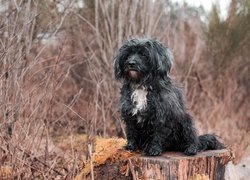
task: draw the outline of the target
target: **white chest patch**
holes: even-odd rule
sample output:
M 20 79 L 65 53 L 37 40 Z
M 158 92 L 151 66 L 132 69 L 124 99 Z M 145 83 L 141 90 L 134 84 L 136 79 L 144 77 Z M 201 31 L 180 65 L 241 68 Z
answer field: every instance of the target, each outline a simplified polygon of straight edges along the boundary
M 145 109 L 147 105 L 147 93 L 148 93 L 146 89 L 144 88 L 146 87 L 141 87 L 143 88 L 139 88 L 135 89 L 131 96 L 131 101 L 132 99 L 133 104 L 135 104 L 135 108 L 133 110 L 133 115 L 137 114 L 139 110 L 140 111 L 141 111 Z

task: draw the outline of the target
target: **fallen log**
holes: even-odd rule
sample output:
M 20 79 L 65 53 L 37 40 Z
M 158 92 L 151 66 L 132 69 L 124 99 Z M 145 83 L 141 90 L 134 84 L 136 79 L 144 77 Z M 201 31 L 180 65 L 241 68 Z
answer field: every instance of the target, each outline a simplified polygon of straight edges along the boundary
M 127 179 L 167 179 L 176 180 L 174 179 L 183 180 L 211 180 L 219 180 L 224 179 L 225 169 L 226 165 L 232 158 L 232 154 L 228 149 L 207 151 L 201 152 L 194 156 L 187 156 L 182 153 L 178 152 L 167 152 L 160 156 L 153 157 L 143 156 L 139 153 L 132 153 L 122 149 L 122 146 L 125 142 L 120 143 L 119 146 L 115 146 L 116 141 L 120 141 L 121 140 L 117 139 L 114 141 L 109 144 L 109 146 L 107 142 L 108 147 L 102 146 L 102 152 L 95 152 L 93 155 L 91 165 L 92 163 L 92 171 L 86 171 L 86 167 L 81 174 L 76 177 L 76 179 Z M 98 163 L 98 158 L 103 160 L 101 163 Z M 107 153 L 111 153 L 109 157 L 107 157 Z M 110 148 L 112 144 L 115 148 Z M 105 155 L 105 159 L 101 158 Z M 89 164 L 87 162 L 86 166 Z

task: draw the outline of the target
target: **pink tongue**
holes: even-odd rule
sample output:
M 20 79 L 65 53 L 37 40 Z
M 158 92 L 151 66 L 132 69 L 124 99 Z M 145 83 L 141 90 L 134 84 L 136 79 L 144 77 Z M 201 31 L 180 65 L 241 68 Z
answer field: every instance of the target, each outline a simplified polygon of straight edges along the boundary
M 131 70 L 129 72 L 129 76 L 133 79 L 138 79 L 139 77 L 139 73 L 137 71 Z

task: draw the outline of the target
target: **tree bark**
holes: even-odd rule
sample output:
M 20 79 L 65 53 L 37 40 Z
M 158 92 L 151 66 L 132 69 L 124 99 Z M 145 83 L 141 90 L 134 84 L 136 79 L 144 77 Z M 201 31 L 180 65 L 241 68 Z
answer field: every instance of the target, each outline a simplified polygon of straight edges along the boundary
M 226 164 L 232 159 L 232 155 L 229 150 L 223 149 L 225 150 L 220 150 L 206 151 L 199 153 L 195 156 L 186 156 L 182 153 L 172 152 L 167 152 L 160 156 L 153 157 L 143 156 L 137 154 L 127 159 L 122 160 L 118 158 L 116 161 L 109 159 L 103 164 L 99 166 L 94 168 L 94 175 L 95 179 L 150 179 L 155 180 L 155 179 L 186 180 L 220 180 L 224 179 L 225 169 Z

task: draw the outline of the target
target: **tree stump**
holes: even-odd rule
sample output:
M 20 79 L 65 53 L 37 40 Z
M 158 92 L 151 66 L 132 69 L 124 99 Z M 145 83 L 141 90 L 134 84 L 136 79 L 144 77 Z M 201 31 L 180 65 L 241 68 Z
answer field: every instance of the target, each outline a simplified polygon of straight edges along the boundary
M 168 180 L 166 179 L 175 180 L 220 180 L 224 179 L 225 169 L 226 165 L 232 158 L 232 154 L 229 150 L 225 149 L 221 150 L 214 150 L 201 152 L 194 156 L 187 156 L 182 153 L 178 152 L 167 152 L 160 156 L 151 157 L 143 156 L 139 153 L 132 153 L 128 151 L 119 148 L 116 152 L 114 147 L 112 150 L 111 145 L 116 143 L 111 141 L 106 152 L 104 146 L 103 150 L 93 154 L 92 171 L 86 171 L 86 167 L 84 172 L 76 177 L 76 179 L 91 179 L 91 178 L 103 180 L 110 179 L 137 179 Z M 109 153 L 112 151 L 111 155 L 107 158 L 107 153 Z

